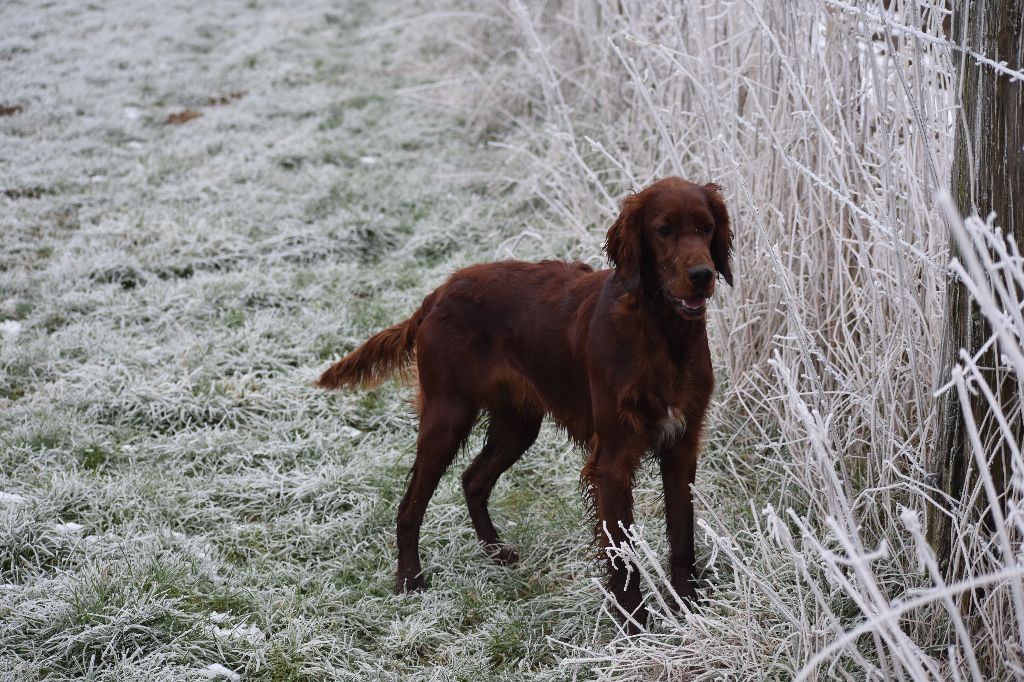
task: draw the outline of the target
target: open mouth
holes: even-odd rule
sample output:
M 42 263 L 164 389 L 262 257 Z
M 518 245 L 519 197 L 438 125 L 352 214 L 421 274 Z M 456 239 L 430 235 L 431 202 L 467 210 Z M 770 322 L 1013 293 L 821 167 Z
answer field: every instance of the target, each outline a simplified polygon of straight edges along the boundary
M 686 317 L 698 317 L 703 315 L 706 310 L 707 297 L 699 296 L 682 299 L 670 298 L 680 312 Z

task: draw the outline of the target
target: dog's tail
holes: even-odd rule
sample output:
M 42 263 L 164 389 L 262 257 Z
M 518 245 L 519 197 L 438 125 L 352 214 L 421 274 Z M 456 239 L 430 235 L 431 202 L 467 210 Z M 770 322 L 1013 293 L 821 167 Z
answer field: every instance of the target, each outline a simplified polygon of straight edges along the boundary
M 412 360 L 417 332 L 422 321 L 434 306 L 436 298 L 436 292 L 428 296 L 418 310 L 408 319 L 377 333 L 353 351 L 324 371 L 316 383 L 323 389 L 337 389 L 345 387 L 372 387 L 378 385 L 395 373 L 406 368 Z

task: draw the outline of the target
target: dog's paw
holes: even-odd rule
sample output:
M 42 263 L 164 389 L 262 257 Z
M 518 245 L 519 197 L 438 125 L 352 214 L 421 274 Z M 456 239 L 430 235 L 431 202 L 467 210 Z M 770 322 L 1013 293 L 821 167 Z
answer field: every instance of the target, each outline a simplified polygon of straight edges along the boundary
M 629 617 L 622 616 L 624 632 L 630 636 L 640 635 L 646 632 L 649 621 L 649 613 L 646 606 L 642 605 L 633 611 Z
M 666 594 L 667 602 L 672 606 L 673 610 L 678 611 L 684 607 L 690 611 L 697 611 L 704 600 L 704 596 L 701 591 L 697 587 L 696 581 L 681 581 L 681 584 L 673 580 L 672 587 L 672 591 Z
M 483 545 L 484 552 L 496 563 L 500 565 L 511 565 L 519 562 L 519 555 L 511 545 L 500 543 L 492 543 Z
M 430 583 L 429 576 L 423 573 L 419 573 L 411 575 L 401 572 L 396 575 L 395 584 L 395 593 L 398 594 L 424 591 L 428 588 Z

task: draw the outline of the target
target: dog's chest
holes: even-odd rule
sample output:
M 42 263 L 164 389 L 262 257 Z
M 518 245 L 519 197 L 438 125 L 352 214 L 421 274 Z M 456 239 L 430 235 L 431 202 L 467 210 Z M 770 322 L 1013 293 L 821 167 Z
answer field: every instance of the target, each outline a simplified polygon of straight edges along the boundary
M 647 415 L 651 449 L 657 451 L 671 446 L 685 436 L 692 429 L 700 430 L 710 388 L 705 391 L 702 387 L 714 381 L 705 378 L 702 374 L 700 366 L 692 367 L 692 362 L 664 363 L 670 369 L 654 379 L 648 393 L 651 397 Z
M 652 446 L 656 449 L 665 446 L 680 438 L 686 433 L 687 423 L 683 410 L 679 406 L 670 405 L 666 408 L 666 413 L 655 422 Z

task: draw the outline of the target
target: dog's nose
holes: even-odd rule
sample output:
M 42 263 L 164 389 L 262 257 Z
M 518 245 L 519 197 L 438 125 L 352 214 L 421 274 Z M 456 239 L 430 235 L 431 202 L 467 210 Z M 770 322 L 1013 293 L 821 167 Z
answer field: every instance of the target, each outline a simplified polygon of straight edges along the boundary
M 710 282 L 715 272 L 710 268 L 706 266 L 696 266 L 688 269 L 687 273 L 690 280 L 696 287 L 704 287 Z

